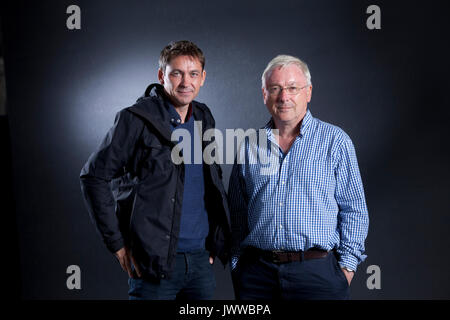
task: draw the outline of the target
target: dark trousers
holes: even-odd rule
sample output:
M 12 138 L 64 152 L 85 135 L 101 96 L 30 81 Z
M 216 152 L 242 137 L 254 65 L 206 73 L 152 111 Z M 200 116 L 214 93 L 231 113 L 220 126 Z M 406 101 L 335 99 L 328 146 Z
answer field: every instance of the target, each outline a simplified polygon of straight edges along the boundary
M 129 286 L 129 300 L 209 300 L 213 298 L 216 285 L 213 267 L 209 262 L 209 252 L 204 250 L 188 253 L 177 253 L 174 269 L 169 278 L 165 279 L 153 279 L 131 278 L 128 280 Z
M 261 257 L 250 255 L 244 253 L 241 257 L 236 268 L 232 273 L 236 297 L 239 300 L 340 300 L 349 298 L 349 287 L 348 282 L 336 259 L 334 252 L 330 252 L 327 256 L 323 258 L 278 264 L 270 262 Z

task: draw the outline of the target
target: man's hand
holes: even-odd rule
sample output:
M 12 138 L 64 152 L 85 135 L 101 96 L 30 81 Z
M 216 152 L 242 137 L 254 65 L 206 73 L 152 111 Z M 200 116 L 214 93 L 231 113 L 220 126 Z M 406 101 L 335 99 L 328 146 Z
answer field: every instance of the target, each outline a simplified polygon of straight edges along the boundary
M 137 276 L 141 278 L 141 273 L 138 265 L 135 261 L 133 256 L 132 256 L 131 252 L 127 247 L 123 247 L 115 253 L 115 255 L 119 262 L 123 270 L 128 273 L 129 277 L 132 278 L 132 271 L 131 262 L 134 266 L 136 271 Z
M 350 285 L 350 284 L 355 273 L 354 271 L 349 271 L 344 268 L 342 268 L 342 272 L 343 271 L 346 278 L 348 282 L 349 287 Z
M 209 259 L 209 263 L 212 265 L 214 262 L 214 257 L 210 256 Z

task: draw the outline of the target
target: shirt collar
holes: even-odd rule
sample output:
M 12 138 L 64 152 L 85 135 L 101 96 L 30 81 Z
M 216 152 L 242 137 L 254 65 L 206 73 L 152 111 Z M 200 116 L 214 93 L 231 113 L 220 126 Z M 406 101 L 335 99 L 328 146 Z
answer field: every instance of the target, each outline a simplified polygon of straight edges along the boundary
M 310 126 L 313 121 L 313 117 L 311 113 L 308 109 L 303 119 L 301 124 L 299 136 L 303 136 Z M 267 131 L 268 135 L 268 139 L 272 137 L 272 129 L 274 129 L 274 122 L 272 117 L 264 127 Z
M 312 122 L 313 118 L 313 117 L 311 113 L 308 109 L 302 121 L 302 123 L 300 129 L 300 135 L 303 136 L 310 126 Z
M 173 105 L 170 101 L 167 102 L 168 106 L 168 111 L 170 115 L 170 123 L 174 126 L 178 126 L 180 123 L 181 125 L 181 118 L 180 116 Z M 187 115 L 185 121 L 186 122 L 188 122 L 193 112 L 192 103 L 190 103 L 188 109 Z

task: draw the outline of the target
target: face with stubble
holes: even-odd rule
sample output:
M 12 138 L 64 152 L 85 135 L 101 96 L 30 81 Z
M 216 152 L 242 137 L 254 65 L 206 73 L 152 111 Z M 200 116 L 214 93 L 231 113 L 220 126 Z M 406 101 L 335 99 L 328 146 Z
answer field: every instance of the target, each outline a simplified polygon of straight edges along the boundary
M 270 74 L 266 81 L 265 88 L 262 89 L 263 93 L 264 102 L 274 120 L 276 125 L 296 125 L 302 120 L 306 113 L 307 109 L 307 104 L 311 101 L 312 85 L 308 85 L 307 80 L 301 69 L 296 64 L 291 64 L 284 67 L 276 67 Z
M 200 61 L 196 58 L 190 56 L 183 55 L 173 58 L 167 65 L 164 72 L 160 68 L 158 72 L 158 78 L 161 85 L 163 85 L 166 93 L 175 107 L 187 107 L 198 94 L 201 86 L 203 85 L 205 79 L 206 73 L 202 68 Z

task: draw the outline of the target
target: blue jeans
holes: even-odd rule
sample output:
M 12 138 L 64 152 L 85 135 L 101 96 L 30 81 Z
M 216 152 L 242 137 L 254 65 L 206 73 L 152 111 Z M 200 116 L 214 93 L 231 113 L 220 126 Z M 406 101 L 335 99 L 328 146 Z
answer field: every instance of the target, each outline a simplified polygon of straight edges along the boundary
M 324 258 L 307 260 L 299 262 L 293 262 L 281 264 L 272 263 L 260 257 L 246 257 L 245 252 L 240 259 L 236 268 L 232 273 L 236 297 L 239 300 L 337 300 L 349 298 L 349 285 L 344 273 L 341 269 L 333 252 L 331 252 Z
M 129 286 L 129 300 L 209 300 L 213 298 L 216 285 L 213 267 L 209 262 L 209 252 L 204 250 L 187 253 L 177 253 L 174 269 L 167 279 L 157 279 L 129 278 L 128 282 Z

